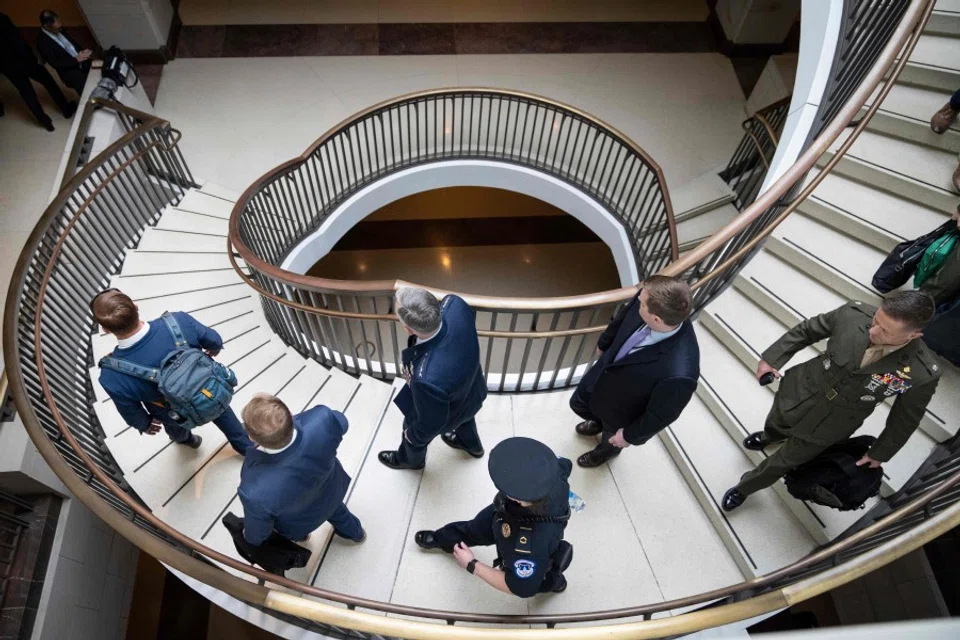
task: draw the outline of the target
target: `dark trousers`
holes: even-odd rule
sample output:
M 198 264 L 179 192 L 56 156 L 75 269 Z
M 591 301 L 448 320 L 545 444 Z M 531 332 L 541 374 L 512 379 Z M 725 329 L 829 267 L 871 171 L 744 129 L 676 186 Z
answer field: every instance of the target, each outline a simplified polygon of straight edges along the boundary
M 363 534 L 363 529 L 360 521 L 355 515 L 351 513 L 346 505 L 342 503 L 327 520 L 332 526 L 335 532 L 339 536 L 353 540 L 359 540 Z M 307 530 L 294 529 L 288 530 L 276 530 L 280 535 L 295 542 L 305 540 L 319 525 Z
M 247 436 L 242 424 L 231 407 L 227 408 L 213 423 L 220 429 L 234 449 L 241 455 L 245 455 L 247 449 L 254 446 Z M 167 410 L 157 410 L 157 413 L 150 413 L 160 419 L 168 436 L 175 442 L 182 443 L 191 439 L 191 430 L 184 427 L 172 419 Z
M 430 443 L 438 434 L 429 435 L 420 433 L 405 420 L 403 433 L 397 455 L 398 461 L 415 467 L 419 467 L 425 464 L 426 452 Z M 453 433 L 464 447 L 472 451 L 480 451 L 483 447 L 478 434 L 475 418 L 471 417 L 451 431 L 446 431 L 442 433 Z
M 454 546 L 463 541 L 468 547 L 481 546 L 489 546 L 497 543 L 493 533 L 495 510 L 493 505 L 489 505 L 478 513 L 472 520 L 454 522 L 448 524 L 434 532 L 434 536 L 445 552 L 452 553 Z M 550 592 L 559 585 L 562 579 L 562 573 L 552 568 L 547 573 L 539 589 L 540 592 Z
M 755 468 L 742 476 L 736 488 L 744 495 L 749 495 L 773 485 L 786 474 L 802 464 L 811 460 L 827 448 L 826 446 L 807 442 L 789 435 L 790 426 L 786 424 L 775 404 L 767 417 L 764 429 L 764 438 L 771 443 L 783 442 L 778 451 L 764 460 Z
M 960 89 L 959 89 L 951 96 L 950 101 L 951 106 L 956 110 L 960 110 Z
M 570 408 L 580 417 L 585 420 L 590 420 L 599 423 L 603 429 L 600 435 L 600 441 L 597 445 L 594 450 L 597 454 L 606 457 L 613 457 L 619 455 L 623 450 L 607 441 L 616 433 L 616 430 L 608 430 L 601 420 L 592 413 L 589 407 L 590 399 L 591 395 L 582 382 L 576 389 L 570 400 Z
M 26 69 L 14 71 L 5 71 L 4 73 L 20 94 L 24 102 L 39 123 L 45 124 L 51 120 L 45 112 L 31 83 L 31 79 L 41 83 L 61 111 L 67 111 L 69 104 L 59 86 L 46 68 L 38 64 L 34 64 Z

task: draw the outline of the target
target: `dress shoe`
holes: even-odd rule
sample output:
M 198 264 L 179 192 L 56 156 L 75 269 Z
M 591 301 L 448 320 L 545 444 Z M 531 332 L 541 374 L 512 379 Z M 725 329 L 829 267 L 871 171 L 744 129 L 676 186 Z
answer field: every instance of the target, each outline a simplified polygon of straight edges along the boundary
M 742 441 L 743 447 L 749 450 L 757 451 L 761 451 L 771 443 L 766 438 L 764 432 L 753 432 Z
M 67 108 L 62 111 L 63 117 L 67 119 L 71 118 L 76 112 L 79 104 L 75 101 L 71 101 L 67 106 Z
M 427 530 L 421 530 L 416 533 L 414 538 L 417 545 L 421 548 L 428 551 L 444 551 L 440 543 L 436 538 L 433 531 Z
M 959 163 L 953 174 L 952 179 L 952 183 L 955 191 L 960 193 L 960 165 Z
M 483 447 L 478 451 L 471 451 L 465 447 L 455 433 L 443 433 L 441 436 L 441 440 L 449 446 L 454 449 L 462 450 L 474 458 L 478 459 L 483 457 L 485 453 Z
M 41 126 L 47 130 L 47 131 L 51 132 L 55 131 L 55 126 L 54 126 L 52 121 L 48 118 L 45 122 L 41 122 Z
M 601 444 L 596 448 L 580 456 L 577 460 L 578 467 L 587 468 L 593 468 L 598 467 L 620 454 L 620 449 L 612 445 L 607 445 Z
M 361 534 L 359 538 L 355 538 L 346 536 L 334 529 L 334 534 L 342 538 L 353 542 L 357 544 L 361 544 L 366 540 L 367 536 L 366 531 L 361 527 Z
M 745 501 L 748 498 L 735 487 L 725 492 L 721 502 L 722 509 L 726 512 L 730 512 L 741 506 Z
M 602 432 L 602 426 L 599 422 L 591 420 L 584 420 L 575 427 L 576 432 L 580 435 L 585 436 L 595 436 Z
M 194 449 L 198 449 L 201 445 L 202 441 L 202 437 L 196 434 L 190 433 L 190 439 L 185 441 L 176 443 Z
M 935 133 L 940 134 L 944 133 L 954 121 L 960 111 L 956 110 L 949 101 L 946 105 L 934 114 L 930 122 L 931 128 Z
M 565 591 L 567 587 L 567 581 L 565 577 L 561 574 L 558 578 L 558 583 L 552 590 L 551 588 L 551 593 L 561 593 Z
M 398 460 L 396 451 L 381 451 L 378 455 L 378 459 L 381 463 L 390 468 L 400 470 L 404 469 L 419 470 L 423 469 L 425 465 L 421 465 L 417 467 L 401 462 Z

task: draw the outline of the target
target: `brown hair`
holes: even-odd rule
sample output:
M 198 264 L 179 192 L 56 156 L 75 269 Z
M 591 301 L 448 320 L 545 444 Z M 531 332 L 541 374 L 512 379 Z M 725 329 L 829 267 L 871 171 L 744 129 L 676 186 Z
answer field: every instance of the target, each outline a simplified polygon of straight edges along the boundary
M 648 292 L 647 307 L 650 312 L 658 316 L 669 326 L 677 326 L 684 322 L 690 314 L 692 307 L 692 293 L 690 287 L 685 282 L 672 277 L 655 275 L 644 280 L 642 288 Z
M 892 318 L 907 325 L 911 330 L 920 330 L 927 326 L 935 315 L 936 307 L 934 300 L 930 295 L 919 291 L 898 291 L 888 295 L 881 304 L 882 310 Z
M 293 418 L 288 408 L 278 397 L 265 393 L 257 393 L 248 403 L 242 411 L 244 426 L 251 439 L 261 446 L 272 449 L 279 449 L 289 444 L 293 436 Z
M 130 297 L 116 289 L 110 289 L 97 295 L 91 302 L 91 307 L 95 320 L 107 331 L 117 334 L 125 334 L 137 328 L 140 320 L 136 305 Z

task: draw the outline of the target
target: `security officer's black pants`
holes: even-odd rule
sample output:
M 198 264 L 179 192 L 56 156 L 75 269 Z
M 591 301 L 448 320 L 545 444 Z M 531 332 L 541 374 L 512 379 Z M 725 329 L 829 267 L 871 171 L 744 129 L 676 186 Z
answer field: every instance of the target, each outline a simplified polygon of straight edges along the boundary
M 773 485 L 786 474 L 802 464 L 811 460 L 828 447 L 824 445 L 813 444 L 789 435 L 789 427 L 785 424 L 775 404 L 768 415 L 764 430 L 764 436 L 770 443 L 783 442 L 778 451 L 768 457 L 755 468 L 742 476 L 736 488 L 743 494 L 748 495 Z
M 38 81 L 43 86 L 62 112 L 66 112 L 69 104 L 58 84 L 45 67 L 35 63 L 25 70 L 8 71 L 4 73 L 20 94 L 24 102 L 39 123 L 44 124 L 51 121 L 49 117 L 45 112 L 30 80 Z
M 454 546 L 460 542 L 464 542 L 468 547 L 481 546 L 488 546 L 496 544 L 496 539 L 493 532 L 495 510 L 492 504 L 480 511 L 471 521 L 462 521 L 450 523 L 441 528 L 434 531 L 434 537 L 445 551 L 452 553 Z M 552 592 L 563 579 L 560 572 L 551 569 L 545 576 L 539 590 L 541 592 Z
M 398 449 L 397 458 L 400 462 L 416 467 L 424 466 L 428 446 L 439 434 L 430 435 L 419 433 L 417 429 L 405 420 L 401 444 Z M 472 451 L 480 451 L 484 448 L 478 434 L 475 418 L 471 418 L 456 427 L 452 431 L 463 446 Z

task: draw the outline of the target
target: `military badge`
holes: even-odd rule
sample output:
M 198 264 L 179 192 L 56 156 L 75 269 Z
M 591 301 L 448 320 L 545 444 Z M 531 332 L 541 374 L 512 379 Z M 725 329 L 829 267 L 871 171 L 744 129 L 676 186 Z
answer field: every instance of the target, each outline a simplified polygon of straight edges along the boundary
M 536 563 L 530 560 L 524 559 L 519 559 L 514 562 L 514 571 L 517 577 L 523 579 L 529 578 L 536 572 Z
M 900 394 L 905 392 L 910 389 L 912 385 L 897 375 L 890 373 L 886 373 L 884 374 L 874 374 L 871 376 L 871 380 L 879 385 L 886 386 L 890 392 Z
M 831 362 L 829 358 L 824 358 L 823 363 L 824 370 L 829 370 L 831 367 Z
M 874 396 L 868 395 L 864 395 L 859 399 L 862 401 L 871 401 L 875 400 Z
M 521 536 L 519 540 L 519 543 L 522 544 L 527 544 L 528 540 L 526 536 Z
M 501 530 L 502 536 L 505 538 L 509 538 L 512 532 L 509 523 L 502 523 Z
M 906 367 L 905 366 L 904 371 L 896 370 L 897 375 L 904 379 L 908 380 L 912 378 L 908 375 L 910 368 L 911 367 Z

